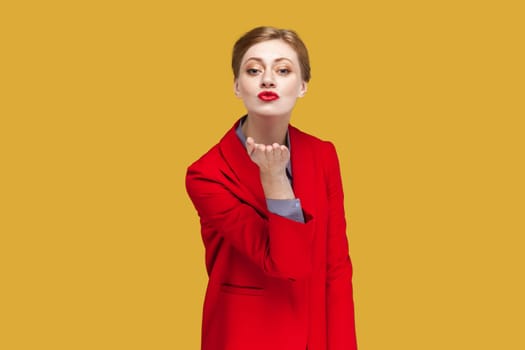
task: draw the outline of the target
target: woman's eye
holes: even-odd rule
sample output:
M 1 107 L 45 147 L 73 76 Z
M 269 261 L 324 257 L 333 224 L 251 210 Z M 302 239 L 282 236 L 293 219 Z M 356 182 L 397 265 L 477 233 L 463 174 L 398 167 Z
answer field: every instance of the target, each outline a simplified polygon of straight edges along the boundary
M 278 73 L 282 75 L 286 75 L 291 72 L 290 71 L 288 68 L 280 68 L 279 70 L 278 68 Z
M 254 75 L 258 73 L 259 71 L 258 69 L 254 68 L 249 68 L 248 70 L 247 68 L 247 73 L 251 75 Z

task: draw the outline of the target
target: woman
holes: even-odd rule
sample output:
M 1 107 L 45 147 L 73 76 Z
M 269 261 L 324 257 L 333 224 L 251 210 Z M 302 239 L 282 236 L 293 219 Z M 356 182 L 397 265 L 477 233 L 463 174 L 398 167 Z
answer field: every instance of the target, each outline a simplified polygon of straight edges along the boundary
M 235 94 L 243 100 L 247 114 L 235 123 L 219 143 L 188 168 L 186 183 L 188 193 L 200 217 L 202 238 L 206 249 L 206 264 L 209 280 L 203 309 L 202 350 L 345 350 L 356 349 L 352 284 L 352 267 L 348 251 L 342 187 L 338 158 L 333 145 L 300 131 L 288 124 L 297 99 L 306 93 L 310 72 L 307 49 L 295 32 L 271 27 L 258 27 L 243 35 L 234 45 L 232 61 Z

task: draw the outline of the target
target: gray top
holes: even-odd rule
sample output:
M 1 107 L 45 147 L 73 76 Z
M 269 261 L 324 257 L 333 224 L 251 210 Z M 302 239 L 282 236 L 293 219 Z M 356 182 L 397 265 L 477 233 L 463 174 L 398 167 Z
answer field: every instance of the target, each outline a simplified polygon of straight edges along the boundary
M 305 222 L 300 201 L 298 198 L 294 199 L 279 200 L 277 199 L 266 199 L 268 210 L 273 213 L 301 223 Z M 246 116 L 240 120 L 238 128 L 236 129 L 236 133 L 240 140 L 244 147 L 246 144 L 246 138 L 242 131 L 242 126 L 246 118 Z M 289 161 L 286 167 L 286 174 L 291 184 L 292 183 L 292 179 L 291 162 Z M 286 145 L 291 153 L 288 131 L 286 137 Z

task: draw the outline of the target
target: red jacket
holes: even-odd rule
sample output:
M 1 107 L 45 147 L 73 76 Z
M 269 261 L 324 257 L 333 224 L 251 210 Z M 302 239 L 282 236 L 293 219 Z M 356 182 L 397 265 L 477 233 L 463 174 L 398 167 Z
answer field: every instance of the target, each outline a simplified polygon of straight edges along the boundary
M 352 265 L 349 257 L 341 178 L 337 155 L 333 144 L 318 139 L 290 126 L 289 131 L 294 194 L 300 199 L 306 223 L 299 223 L 269 212 L 260 180 L 258 166 L 252 162 L 236 134 L 237 122 L 221 141 L 188 168 L 186 179 L 187 191 L 200 217 L 201 232 L 206 251 L 206 265 L 209 278 L 203 309 L 202 338 L 202 350 L 317 350 L 352 350 L 357 348 L 355 333 L 352 287 Z

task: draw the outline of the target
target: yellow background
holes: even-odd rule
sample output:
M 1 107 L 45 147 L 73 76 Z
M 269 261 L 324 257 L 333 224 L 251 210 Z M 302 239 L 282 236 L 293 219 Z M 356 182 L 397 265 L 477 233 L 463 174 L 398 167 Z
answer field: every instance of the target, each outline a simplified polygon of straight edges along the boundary
M 397 1 L 248 2 L 104 1 L 13 1 L 0 4 L 0 175 L 0 349 L 198 349 L 202 300 L 206 281 L 198 218 L 183 188 L 186 167 L 212 146 L 244 111 L 242 103 L 233 96 L 230 57 L 232 43 L 246 31 L 260 24 L 296 29 L 310 49 L 313 76 L 307 96 L 299 102 L 291 121 L 300 129 L 336 143 L 342 167 L 353 264 L 359 349 L 524 349 L 524 141 L 524 13 L 516 1 Z

